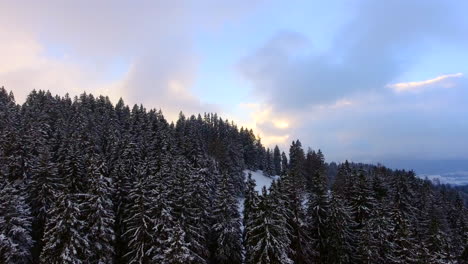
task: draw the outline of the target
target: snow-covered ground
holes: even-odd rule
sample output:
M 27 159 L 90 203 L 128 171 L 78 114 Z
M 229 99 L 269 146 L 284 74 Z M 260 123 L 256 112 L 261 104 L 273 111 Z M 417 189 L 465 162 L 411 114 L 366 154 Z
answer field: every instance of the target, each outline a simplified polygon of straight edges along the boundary
M 247 178 L 249 173 L 251 173 L 253 179 L 255 180 L 256 184 L 255 190 L 261 194 L 262 189 L 265 185 L 267 189 L 268 189 L 273 181 L 279 178 L 279 176 L 271 176 L 271 177 L 264 174 L 265 173 L 261 170 L 254 171 L 248 170 L 244 170 L 244 173 L 247 180 Z
M 244 173 L 247 180 L 247 178 L 249 173 L 251 173 L 253 179 L 255 180 L 256 184 L 255 190 L 259 193 L 261 194 L 262 189 L 264 186 L 268 189 L 273 181 L 274 180 L 279 178 L 279 176 L 269 176 L 265 175 L 263 171 L 259 170 L 255 171 L 248 170 L 244 170 Z M 238 199 L 238 209 L 241 216 L 241 220 L 243 218 L 244 202 L 244 198 L 242 197 Z M 241 228 L 242 228 L 243 231 L 243 225 Z

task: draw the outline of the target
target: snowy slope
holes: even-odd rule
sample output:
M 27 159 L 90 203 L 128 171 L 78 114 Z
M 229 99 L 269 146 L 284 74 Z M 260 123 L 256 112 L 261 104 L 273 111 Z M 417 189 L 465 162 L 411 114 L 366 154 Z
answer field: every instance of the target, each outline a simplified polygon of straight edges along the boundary
M 264 186 L 266 186 L 267 190 L 269 188 L 273 180 L 277 179 L 280 177 L 278 176 L 267 176 L 260 170 L 254 171 L 248 170 L 244 170 L 244 173 L 247 180 L 247 178 L 249 173 L 253 174 L 252 175 L 252 179 L 254 179 L 256 183 L 256 188 L 255 188 L 257 192 L 261 193 L 261 191 Z
M 249 173 L 253 174 L 252 175 L 252 179 L 254 179 L 256 183 L 256 185 L 255 190 L 259 193 L 261 194 L 261 191 L 264 185 L 267 189 L 268 189 L 273 181 L 274 180 L 279 178 L 279 176 L 267 176 L 260 170 L 254 171 L 248 170 L 244 170 L 245 178 L 247 179 Z M 243 197 L 238 199 L 238 201 L 239 207 L 238 205 L 239 212 L 241 216 L 241 219 L 243 219 L 244 202 L 244 198 Z M 241 229 L 243 230 L 244 227 L 242 225 Z

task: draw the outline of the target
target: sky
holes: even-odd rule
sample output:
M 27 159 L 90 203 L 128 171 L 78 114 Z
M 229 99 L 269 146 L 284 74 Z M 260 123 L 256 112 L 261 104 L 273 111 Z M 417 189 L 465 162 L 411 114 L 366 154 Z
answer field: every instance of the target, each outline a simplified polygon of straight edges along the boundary
M 44 89 L 60 95 L 67 93 L 73 96 L 85 92 L 109 96 L 114 103 L 121 97 L 129 104 L 142 104 L 149 108 L 162 109 L 168 119 L 173 121 L 181 110 L 187 115 L 208 112 L 216 112 L 241 126 L 252 128 L 267 146 L 278 145 L 286 151 L 292 140 L 299 138 L 304 146 L 322 150 L 330 162 L 348 160 L 405 166 L 458 162 L 460 175 L 468 175 L 468 21 L 464 11 L 468 9 L 468 2 L 456 0 L 401 0 L 383 1 L 361 0 L 293 0 L 289 1 L 243 0 L 232 1 L 198 0 L 138 0 L 134 1 L 112 0 L 91 1 L 51 0 L 0 0 L 0 85 L 14 92 L 17 102 L 21 104 L 32 89 Z M 453 173 L 447 166 L 446 171 L 426 173 Z

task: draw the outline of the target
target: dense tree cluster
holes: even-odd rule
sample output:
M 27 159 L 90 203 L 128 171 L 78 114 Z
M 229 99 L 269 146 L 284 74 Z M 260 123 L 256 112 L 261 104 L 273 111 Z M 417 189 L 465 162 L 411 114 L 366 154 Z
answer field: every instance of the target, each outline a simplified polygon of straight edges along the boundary
M 457 191 L 447 186 L 435 186 L 428 181 L 416 178 L 413 172 L 391 170 L 384 167 L 350 163 L 326 164 L 321 150 L 304 152 L 300 141 L 293 142 L 288 156 L 278 148 L 265 148 L 253 132 L 211 114 L 186 117 L 181 113 L 175 124 L 167 122 L 161 112 L 136 105 L 131 109 L 121 100 L 114 106 L 107 97 L 84 94 L 74 98 L 54 96 L 45 91 L 33 91 L 22 106 L 17 105 L 12 94 L 0 87 L 0 263 L 100 263 L 165 263 L 172 264 L 199 263 L 203 264 L 222 263 L 463 263 L 468 257 L 468 215 L 463 198 Z M 244 175 L 244 169 L 261 170 L 277 179 L 260 193 L 255 191 L 255 180 Z

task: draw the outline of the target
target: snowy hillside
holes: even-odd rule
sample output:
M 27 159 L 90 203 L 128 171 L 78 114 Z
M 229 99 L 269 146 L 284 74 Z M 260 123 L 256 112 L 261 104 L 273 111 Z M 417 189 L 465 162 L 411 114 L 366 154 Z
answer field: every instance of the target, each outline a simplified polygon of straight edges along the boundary
M 272 176 L 268 176 L 261 170 L 254 171 L 250 170 L 244 170 L 245 178 L 246 179 L 247 179 L 249 172 L 252 176 L 252 179 L 254 179 L 256 183 L 256 185 L 255 190 L 259 193 L 261 193 L 262 189 L 264 186 L 268 189 L 273 181 L 274 180 L 278 179 L 279 177 L 278 175 Z M 242 197 L 243 198 L 238 198 L 238 209 L 241 216 L 241 219 L 243 219 L 244 202 L 244 198 Z M 243 230 L 244 227 L 242 225 L 241 229 Z
M 247 178 L 249 173 L 251 173 L 252 177 L 252 179 L 254 179 L 256 183 L 256 187 L 255 188 L 257 192 L 261 193 L 261 191 L 264 186 L 268 189 L 273 181 L 279 178 L 280 177 L 276 175 L 274 176 L 268 176 L 261 170 L 254 171 L 248 170 L 244 170 L 244 173 L 247 180 Z

